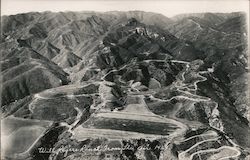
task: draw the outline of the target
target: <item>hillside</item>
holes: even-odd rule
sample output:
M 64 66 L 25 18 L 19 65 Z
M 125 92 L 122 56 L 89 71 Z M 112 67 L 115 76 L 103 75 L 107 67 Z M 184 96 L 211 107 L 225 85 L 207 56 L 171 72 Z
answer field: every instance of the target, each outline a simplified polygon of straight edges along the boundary
M 39 159 L 62 160 L 85 159 L 129 159 L 169 160 L 202 159 L 207 160 L 216 159 L 248 159 L 250 152 L 250 146 L 249 107 L 247 81 L 248 72 L 247 37 L 245 15 L 241 13 L 205 13 L 183 14 L 170 18 L 161 14 L 141 11 L 77 12 L 34 12 L 2 17 L 2 36 L 0 45 L 1 57 L 2 92 L 1 97 L 1 112 L 3 124 L 7 128 L 4 137 L 15 144 L 6 143 L 3 156 L 7 159 Z M 67 153 L 61 152 L 60 148 L 70 147 L 76 150 Z M 40 148 L 53 148 L 53 152 L 40 153 Z M 27 135 L 33 135 L 28 141 Z M 110 148 L 101 150 L 103 146 Z M 32 124 L 37 129 L 32 129 Z M 24 136 L 25 142 L 21 140 Z
M 67 49 L 62 49 L 64 50 L 61 50 L 60 54 L 59 54 L 52 59 L 52 61 L 53 61 L 59 66 L 64 69 L 65 68 L 67 68 L 72 67 L 79 63 L 82 59 L 76 55 L 71 51 Z
M 29 48 L 23 47 L 18 48 L 12 51 L 7 55 L 6 55 L 1 64 L 2 68 L 1 76 L 3 76 L 2 83 L 2 105 L 15 101 L 24 97 L 41 91 L 45 89 L 52 88 L 59 86 L 64 85 L 68 83 L 67 74 L 62 69 L 52 62 L 35 51 Z

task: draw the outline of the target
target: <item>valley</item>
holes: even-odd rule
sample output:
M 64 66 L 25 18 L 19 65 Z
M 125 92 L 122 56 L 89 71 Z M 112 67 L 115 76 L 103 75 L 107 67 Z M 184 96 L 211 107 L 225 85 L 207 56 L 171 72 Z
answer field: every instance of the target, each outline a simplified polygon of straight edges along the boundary
M 3 21 L 0 48 L 2 56 L 1 61 L 2 88 L 1 101 L 1 123 L 4 128 L 1 147 L 2 159 L 26 159 L 35 160 L 39 159 L 60 160 L 86 159 L 97 160 L 101 159 L 124 160 L 202 160 L 243 160 L 249 158 L 250 150 L 249 103 L 246 74 L 248 74 L 247 55 L 246 31 L 243 13 L 207 13 L 179 15 L 170 19 L 160 14 L 140 11 L 118 12 L 38 12 L 7 16 L 2 17 Z M 40 154 L 39 149 L 43 148 L 48 152 Z

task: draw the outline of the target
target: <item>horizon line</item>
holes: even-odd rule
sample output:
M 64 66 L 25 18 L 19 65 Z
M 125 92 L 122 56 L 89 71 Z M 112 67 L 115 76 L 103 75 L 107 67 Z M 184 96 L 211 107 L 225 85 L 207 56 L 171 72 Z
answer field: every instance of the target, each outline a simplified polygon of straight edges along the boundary
M 167 16 L 162 13 L 158 12 L 151 11 L 137 10 L 127 10 L 129 11 L 117 10 L 102 11 L 88 10 L 78 10 L 80 11 L 67 10 L 57 11 L 45 10 L 43 11 L 33 11 L 21 12 L 13 14 L 7 14 L 1 15 L 1 17 L 6 16 L 13 16 L 22 14 L 35 13 L 44 13 L 48 12 L 55 13 L 64 13 L 71 12 L 80 13 L 82 12 L 89 13 L 87 12 L 92 13 L 90 12 L 96 13 L 100 13 L 117 12 L 141 12 L 150 13 L 159 14 L 164 16 L 168 18 L 172 18 L 179 15 L 192 14 L 201 14 L 205 13 L 220 14 L 225 14 L 236 13 L 240 13 L 249 14 L 245 11 L 239 10 L 240 11 L 223 12 L 216 11 L 214 12 L 210 11 L 198 12 L 184 12 L 175 14 L 172 16 Z
M 241 12 L 245 12 L 249 13 L 249 1 L 241 0 L 237 1 L 227 0 L 218 0 L 214 1 L 208 0 L 203 0 L 199 1 L 195 0 L 179 0 L 175 1 L 171 0 L 133 0 L 135 1 L 127 0 L 91 0 L 61 0 L 63 1 L 55 0 L 1 0 L 1 15 L 14 15 L 23 13 L 36 12 L 43 12 L 47 11 L 56 12 L 65 12 L 69 11 L 74 12 L 81 12 L 86 11 L 101 12 L 116 11 L 125 12 L 137 10 L 140 11 L 158 13 L 163 15 L 167 17 L 171 17 L 175 16 L 179 14 L 196 13 L 204 13 L 208 12 L 213 13 L 222 13 Z

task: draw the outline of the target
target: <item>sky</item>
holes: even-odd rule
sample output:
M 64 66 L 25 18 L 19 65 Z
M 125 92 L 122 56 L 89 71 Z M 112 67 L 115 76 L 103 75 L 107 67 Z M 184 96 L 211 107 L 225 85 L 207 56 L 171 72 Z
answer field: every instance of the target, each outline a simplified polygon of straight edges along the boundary
M 62 11 L 98 11 L 102 12 L 107 11 L 115 11 L 113 10 L 122 11 L 139 10 L 160 13 L 168 17 L 171 17 L 178 14 L 185 13 L 215 12 L 235 12 L 240 11 L 249 12 L 249 0 L 91 0 L 93 1 L 87 0 L 1 0 L 1 15 L 10 15 L 34 11 L 51 11 L 55 12 Z

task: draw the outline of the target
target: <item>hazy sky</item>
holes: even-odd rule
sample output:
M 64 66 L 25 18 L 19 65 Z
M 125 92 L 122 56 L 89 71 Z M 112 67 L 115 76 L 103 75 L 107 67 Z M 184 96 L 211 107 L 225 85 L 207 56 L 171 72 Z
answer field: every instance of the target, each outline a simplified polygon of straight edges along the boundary
M 111 11 L 115 10 L 122 11 L 135 10 L 139 10 L 155 12 L 160 13 L 169 17 L 177 14 L 184 13 L 212 12 L 227 12 L 242 11 L 249 12 L 249 0 L 187 0 L 111 0 L 107 1 L 101 0 L 96 0 L 92 1 L 88 0 L 1 0 L 1 15 L 8 15 L 26 12 L 35 11 L 87 11 Z

